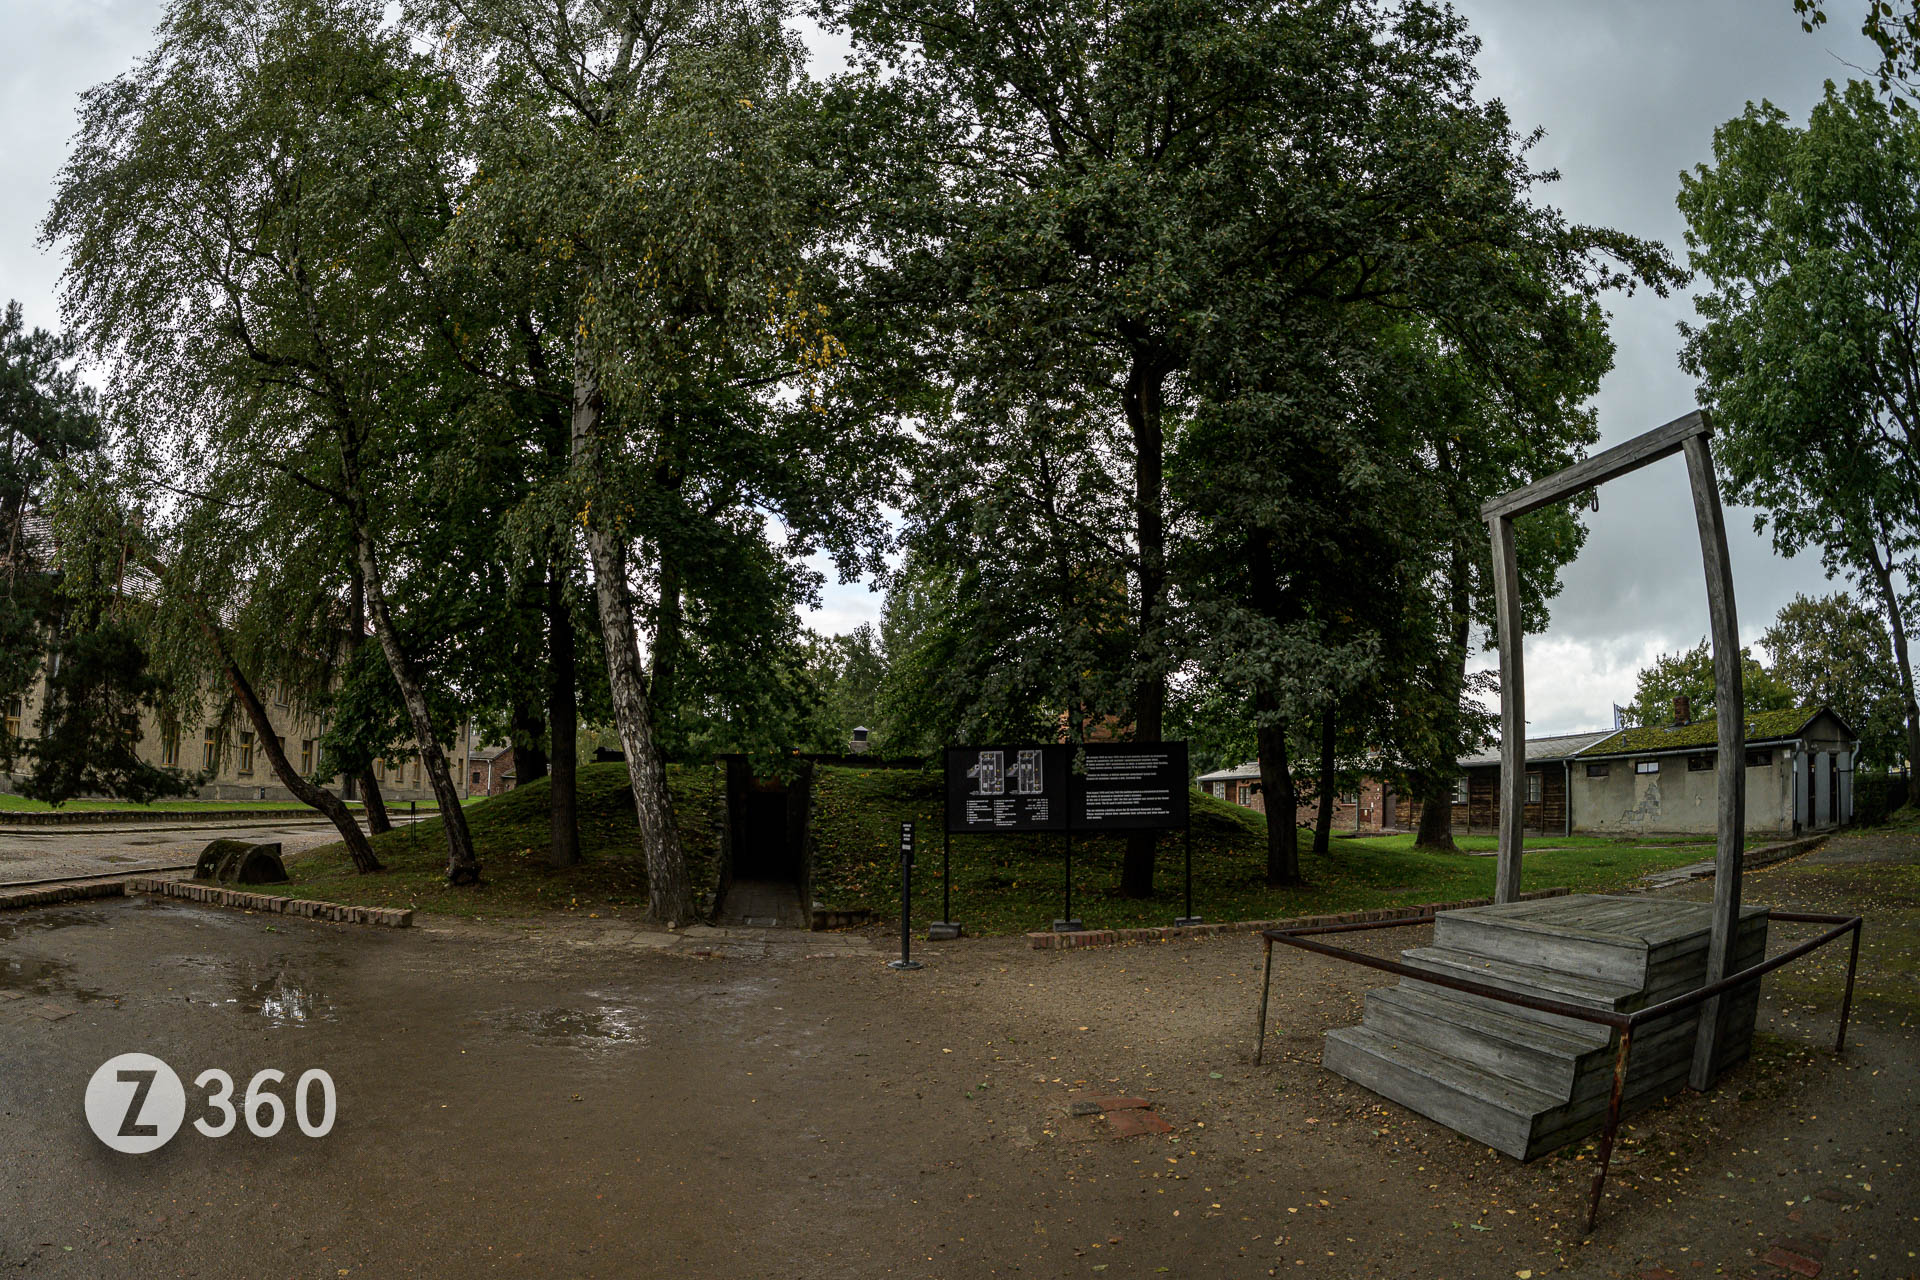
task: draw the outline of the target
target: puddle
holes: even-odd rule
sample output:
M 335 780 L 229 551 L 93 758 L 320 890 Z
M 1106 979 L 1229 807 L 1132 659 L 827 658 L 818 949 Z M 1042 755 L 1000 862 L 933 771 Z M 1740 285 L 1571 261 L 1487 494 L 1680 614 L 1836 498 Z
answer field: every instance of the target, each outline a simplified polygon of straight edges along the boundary
M 96 989 L 72 985 L 70 979 L 73 968 L 71 963 L 50 959 L 10 958 L 0 963 L 0 989 L 40 995 L 58 994 L 85 1003 L 109 1000 L 113 998 Z
M 105 915 L 97 910 L 70 909 L 37 914 L 25 919 L 10 919 L 0 924 L 0 941 L 10 941 L 35 933 L 80 926 L 105 924 Z
M 278 957 L 265 961 L 247 961 L 221 956 L 180 956 L 161 962 L 183 970 L 187 979 L 180 994 L 187 1003 L 204 1008 L 232 1008 L 262 1017 L 272 1026 L 283 1027 L 339 1022 L 341 1013 L 326 991 L 333 984 L 311 964 Z M 339 969 L 343 962 L 326 957 L 319 968 Z
M 486 1025 L 523 1035 L 540 1042 L 569 1045 L 593 1051 L 606 1051 L 629 1046 L 643 1046 L 648 1043 L 646 1014 L 630 1004 L 609 1002 L 619 998 L 612 993 L 588 992 L 589 996 L 609 1001 L 585 1006 L 526 1010 L 503 1010 L 484 1015 L 473 1025 Z

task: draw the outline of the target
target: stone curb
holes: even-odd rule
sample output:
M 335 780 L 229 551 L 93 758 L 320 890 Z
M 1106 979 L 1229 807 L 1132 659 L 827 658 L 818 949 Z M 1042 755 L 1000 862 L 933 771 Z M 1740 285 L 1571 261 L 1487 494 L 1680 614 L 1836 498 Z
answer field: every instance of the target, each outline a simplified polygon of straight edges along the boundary
M 1459 901 L 1264 921 L 1247 921 L 1187 926 L 1168 926 L 1122 929 L 1090 930 L 1073 933 L 1033 932 L 1026 935 L 1034 950 L 1062 950 L 1188 939 L 1201 937 L 1331 925 L 1409 919 L 1441 911 L 1493 905 L 1493 898 L 1477 898 Z M 1565 886 L 1521 893 L 1523 901 L 1568 895 L 1572 891 Z
M 0 829 L 15 827 L 177 824 L 189 827 L 220 824 L 278 823 L 295 817 L 325 822 L 325 815 L 305 806 L 279 809 L 210 809 L 205 811 L 179 810 L 117 810 L 7 811 L 0 814 Z
M 176 897 L 189 901 L 340 923 L 375 925 L 402 928 L 412 925 L 413 909 L 363 907 L 257 893 L 186 881 L 139 877 L 126 881 L 126 892 Z
M 75 901 L 120 896 L 126 893 L 126 881 L 111 880 L 102 882 L 44 886 L 20 890 L 9 890 L 0 885 L 0 910 L 43 906 Z

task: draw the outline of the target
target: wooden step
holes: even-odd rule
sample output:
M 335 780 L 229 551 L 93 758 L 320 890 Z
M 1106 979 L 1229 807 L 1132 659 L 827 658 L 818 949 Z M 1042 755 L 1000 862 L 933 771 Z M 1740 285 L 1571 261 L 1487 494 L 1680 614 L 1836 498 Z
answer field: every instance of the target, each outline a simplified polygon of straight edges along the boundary
M 1401 1041 L 1415 1043 L 1519 1084 L 1564 1099 L 1572 1097 L 1581 1077 L 1597 1070 L 1610 1071 L 1612 1038 L 1608 1027 L 1573 1023 L 1553 1025 L 1429 986 L 1408 984 L 1368 991 L 1362 1024 Z
M 1643 998 L 1639 985 L 1605 980 L 1530 964 L 1508 961 L 1447 947 L 1431 946 L 1403 950 L 1402 961 L 1416 968 L 1497 987 L 1520 994 L 1589 1007 L 1597 1010 L 1624 1011 L 1637 1007 Z M 1534 1013 L 1514 1006 L 1499 1006 L 1520 1013 Z M 1569 1020 L 1553 1015 L 1545 1015 L 1562 1024 Z M 1477 999 L 1466 993 L 1453 993 L 1459 998 Z
M 1328 1031 L 1323 1050 L 1323 1065 L 1348 1079 L 1493 1148 L 1525 1160 L 1528 1154 L 1538 1118 L 1555 1110 L 1560 1100 L 1410 1041 L 1397 1040 L 1365 1026 Z

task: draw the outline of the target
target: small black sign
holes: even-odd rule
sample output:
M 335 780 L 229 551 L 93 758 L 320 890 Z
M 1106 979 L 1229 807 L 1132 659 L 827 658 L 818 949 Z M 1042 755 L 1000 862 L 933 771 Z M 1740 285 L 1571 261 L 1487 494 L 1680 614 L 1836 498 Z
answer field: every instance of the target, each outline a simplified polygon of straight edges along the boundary
M 900 826 L 900 853 L 903 860 L 911 863 L 914 853 L 914 822 L 902 822 Z
M 1066 830 L 1068 825 L 1068 780 L 1071 749 L 1063 746 L 948 747 L 945 754 L 946 827 L 949 832 L 982 834 Z
M 1084 747 L 1085 773 L 1074 777 L 1073 830 L 1093 832 L 1182 828 L 1189 823 L 1188 747 L 1186 741 L 1145 744 L 1089 744 Z

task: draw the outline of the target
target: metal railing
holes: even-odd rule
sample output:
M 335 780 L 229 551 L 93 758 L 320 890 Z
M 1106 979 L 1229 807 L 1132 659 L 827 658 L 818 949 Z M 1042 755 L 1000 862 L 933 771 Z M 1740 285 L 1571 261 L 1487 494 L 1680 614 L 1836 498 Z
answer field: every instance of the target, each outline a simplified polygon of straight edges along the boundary
M 1847 934 L 1852 934 L 1844 993 L 1834 1051 L 1843 1052 L 1853 996 L 1863 917 L 1778 911 L 1769 911 L 1770 921 L 1830 925 L 1826 931 L 1775 956 L 1719 980 L 1651 1006 L 1624 1013 L 1538 997 L 1315 941 L 1309 935 L 1401 928 L 1435 923 L 1434 913 L 1404 919 L 1262 931 L 1265 954 L 1253 1063 L 1263 1063 L 1274 942 L 1505 1004 L 1605 1026 L 1619 1033 L 1606 1121 L 1602 1132 L 1586 1227 L 1590 1234 L 1595 1226 L 1622 1113 L 1629 1059 L 1635 1032 L 1646 1025 L 1670 1017 L 1759 978 Z

